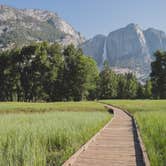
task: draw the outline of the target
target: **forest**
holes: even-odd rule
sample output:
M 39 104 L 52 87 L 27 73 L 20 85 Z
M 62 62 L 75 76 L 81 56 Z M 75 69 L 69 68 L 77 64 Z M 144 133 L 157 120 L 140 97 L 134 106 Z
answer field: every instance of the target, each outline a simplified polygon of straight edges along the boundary
M 84 55 L 81 49 L 73 47 L 75 45 L 71 45 L 64 47 L 57 43 L 51 44 L 44 42 L 40 43 L 34 43 L 28 46 L 24 46 L 23 48 L 15 48 L 11 50 L 0 52 L 0 101 L 28 101 L 28 102 L 45 101 L 49 102 L 54 101 L 79 101 L 84 100 L 107 99 L 135 99 L 166 98 L 166 53 L 158 50 L 154 55 L 156 60 L 151 64 L 152 68 L 152 71 L 149 78 L 145 84 L 141 84 L 137 79 L 134 74 L 130 73 L 126 74 L 117 74 L 112 70 L 107 62 L 105 62 L 101 71 L 100 72 L 95 61 L 90 57 Z

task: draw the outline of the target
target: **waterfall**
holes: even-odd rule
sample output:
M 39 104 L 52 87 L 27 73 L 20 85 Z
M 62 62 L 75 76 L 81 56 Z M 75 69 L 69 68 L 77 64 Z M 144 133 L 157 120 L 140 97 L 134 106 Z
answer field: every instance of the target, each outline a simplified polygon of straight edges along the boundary
M 105 61 L 106 59 L 107 61 L 107 39 L 105 39 L 103 51 L 103 56 L 102 54 L 103 60 L 103 64 Z

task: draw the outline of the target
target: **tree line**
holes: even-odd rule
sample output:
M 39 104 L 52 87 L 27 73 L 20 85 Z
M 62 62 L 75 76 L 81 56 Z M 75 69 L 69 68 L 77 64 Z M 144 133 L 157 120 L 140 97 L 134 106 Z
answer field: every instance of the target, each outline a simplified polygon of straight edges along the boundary
M 135 75 L 131 73 L 123 74 L 117 74 L 113 71 L 110 68 L 108 64 L 105 64 L 103 69 L 100 73 L 99 75 L 99 79 L 97 89 L 98 95 L 97 95 L 99 99 L 108 99 L 112 98 L 117 99 L 140 99 L 151 98 L 152 96 L 152 85 L 150 80 L 146 81 L 146 84 L 144 85 L 141 84 L 137 79 Z
M 90 58 L 84 55 L 80 49 L 76 49 L 73 45 L 63 48 L 57 43 L 51 45 L 46 42 L 38 43 L 23 47 L 22 49 L 15 49 L 1 53 L 0 58 L 0 100 L 3 101 L 55 101 L 82 100 L 90 95 L 91 91 L 93 91 L 96 87 L 95 83 L 98 76 L 98 72 L 97 67 L 94 61 Z
M 0 53 L 0 101 L 27 101 L 31 102 L 42 101 L 78 101 L 83 100 L 106 99 L 116 98 L 123 99 L 148 98 L 156 97 L 159 98 L 163 98 L 163 89 L 160 88 L 161 93 L 157 93 L 158 87 L 156 87 L 156 83 L 163 83 L 166 79 L 156 79 L 156 70 L 152 68 L 152 81 L 147 81 L 145 85 L 139 83 L 134 75 L 130 73 L 123 75 L 114 73 L 106 62 L 104 65 L 103 70 L 99 72 L 96 62 L 90 57 L 84 55 L 81 49 L 76 48 L 72 45 L 65 47 L 63 47 L 57 43 L 49 44 L 47 42 L 35 43 L 20 49 L 16 48 Z M 159 64 L 153 63 L 152 66 L 156 68 Z M 152 95 L 152 92 L 157 95 L 158 96 Z

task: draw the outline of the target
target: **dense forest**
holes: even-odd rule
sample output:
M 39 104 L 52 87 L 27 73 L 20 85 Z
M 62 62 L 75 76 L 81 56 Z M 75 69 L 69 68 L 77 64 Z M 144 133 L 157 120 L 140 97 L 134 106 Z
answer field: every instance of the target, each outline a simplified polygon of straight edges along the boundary
M 152 63 L 152 67 L 151 80 L 148 80 L 145 85 L 140 84 L 134 75 L 130 73 L 124 75 L 120 74 L 117 74 L 110 69 L 109 64 L 105 61 L 102 71 L 99 71 L 96 62 L 90 57 L 84 55 L 81 49 L 78 49 L 71 45 L 63 47 L 57 43 L 49 44 L 46 41 L 41 43 L 35 43 L 17 50 L 17 48 L 0 53 L 0 101 L 29 101 L 33 102 L 38 101 L 78 101 L 83 100 L 106 99 L 117 98 L 121 99 L 152 98 L 166 98 L 166 53 L 159 51 L 155 53 L 156 61 Z

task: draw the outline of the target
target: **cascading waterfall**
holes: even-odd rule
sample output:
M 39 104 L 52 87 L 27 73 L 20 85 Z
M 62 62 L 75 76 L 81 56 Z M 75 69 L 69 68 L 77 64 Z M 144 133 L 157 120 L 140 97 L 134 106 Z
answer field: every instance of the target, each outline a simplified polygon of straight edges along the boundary
M 103 56 L 102 54 L 103 60 L 103 64 L 105 61 L 106 59 L 107 61 L 107 39 L 105 39 L 103 51 Z

